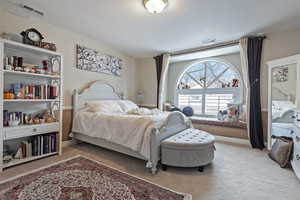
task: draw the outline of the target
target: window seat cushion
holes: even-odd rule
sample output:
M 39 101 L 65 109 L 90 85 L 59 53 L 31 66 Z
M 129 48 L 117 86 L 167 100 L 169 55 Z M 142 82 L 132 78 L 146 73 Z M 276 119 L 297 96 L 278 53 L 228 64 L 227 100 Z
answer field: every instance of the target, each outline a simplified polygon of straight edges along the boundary
M 234 128 L 247 129 L 247 125 L 246 123 L 241 121 L 237 122 L 220 121 L 220 120 L 212 118 L 210 120 L 210 118 L 192 117 L 191 116 L 192 123 L 198 124 L 202 124 L 216 126 L 227 127 Z

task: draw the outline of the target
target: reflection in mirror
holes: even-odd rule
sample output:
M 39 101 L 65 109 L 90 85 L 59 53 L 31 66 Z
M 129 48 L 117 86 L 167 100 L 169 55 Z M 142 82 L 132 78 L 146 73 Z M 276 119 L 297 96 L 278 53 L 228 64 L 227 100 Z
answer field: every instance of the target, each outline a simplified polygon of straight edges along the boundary
M 274 67 L 272 70 L 272 111 L 272 136 L 274 137 L 282 136 L 291 137 L 291 133 L 294 113 L 294 109 L 296 108 L 296 90 L 297 84 L 296 86 L 297 76 L 297 65 L 295 64 L 288 65 L 279 67 Z

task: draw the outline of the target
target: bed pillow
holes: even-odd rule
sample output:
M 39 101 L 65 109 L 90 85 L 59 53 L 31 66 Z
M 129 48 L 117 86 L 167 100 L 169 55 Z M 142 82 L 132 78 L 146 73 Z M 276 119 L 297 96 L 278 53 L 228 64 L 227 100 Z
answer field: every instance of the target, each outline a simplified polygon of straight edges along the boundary
M 96 112 L 113 113 L 122 113 L 124 112 L 120 105 L 120 103 L 116 100 L 98 100 L 96 101 L 89 101 L 85 104 L 87 104 L 87 106 L 91 112 Z
M 118 100 L 119 104 L 123 111 L 124 112 L 126 113 L 132 110 L 138 109 L 139 107 L 133 102 L 129 100 L 119 100 L 119 102 Z

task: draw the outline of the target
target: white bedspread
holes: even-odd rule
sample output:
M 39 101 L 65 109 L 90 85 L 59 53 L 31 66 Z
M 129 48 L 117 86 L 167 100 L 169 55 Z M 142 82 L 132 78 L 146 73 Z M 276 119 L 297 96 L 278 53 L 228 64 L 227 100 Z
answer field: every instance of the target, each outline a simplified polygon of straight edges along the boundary
M 293 128 L 293 123 L 272 123 L 272 135 L 275 136 L 282 136 L 291 137 L 291 132 Z
M 84 134 L 89 136 L 106 140 L 120 145 L 129 148 L 134 151 L 138 152 L 147 159 L 150 159 L 150 137 L 151 131 L 153 127 L 159 128 L 163 124 L 169 113 L 165 112 L 158 113 L 151 115 L 148 113 L 144 115 L 142 113 L 134 115 L 135 114 L 117 113 L 110 114 L 104 113 L 96 113 L 84 111 L 79 111 L 76 115 L 74 119 L 72 131 Z
M 279 119 L 277 118 L 282 118 L 284 114 L 296 108 L 296 106 L 293 102 L 289 101 L 272 101 L 272 120 Z

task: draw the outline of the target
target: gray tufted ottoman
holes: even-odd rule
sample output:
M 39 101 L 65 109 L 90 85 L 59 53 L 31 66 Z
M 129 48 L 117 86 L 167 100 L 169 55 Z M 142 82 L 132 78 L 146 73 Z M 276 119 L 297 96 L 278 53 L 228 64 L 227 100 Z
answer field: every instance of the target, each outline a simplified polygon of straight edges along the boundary
M 161 144 L 162 152 L 162 156 L 161 161 L 163 170 L 167 170 L 167 166 L 184 167 L 199 167 L 199 171 L 202 172 L 205 165 L 209 164 L 214 158 L 214 150 L 215 152 L 214 142 L 215 138 L 210 134 L 204 131 L 196 129 L 191 128 L 183 131 L 179 133 L 164 140 Z

